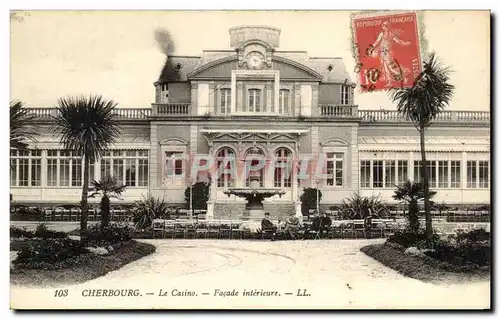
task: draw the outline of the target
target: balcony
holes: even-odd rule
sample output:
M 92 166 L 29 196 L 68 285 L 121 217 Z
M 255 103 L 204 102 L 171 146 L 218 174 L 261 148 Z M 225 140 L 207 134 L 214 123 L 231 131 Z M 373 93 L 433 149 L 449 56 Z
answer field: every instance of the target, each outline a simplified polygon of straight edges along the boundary
M 346 118 L 357 117 L 358 115 L 358 106 L 356 105 L 320 105 L 320 115 L 323 117 L 342 118 Z
M 437 116 L 434 122 L 446 123 L 447 122 L 454 123 L 458 122 L 465 123 L 490 123 L 490 112 L 486 111 L 444 111 Z M 359 115 L 363 122 L 368 122 L 372 123 L 377 122 L 410 122 L 402 117 L 400 115 L 396 110 L 360 110 Z
M 135 120 L 140 119 L 147 119 L 151 114 L 151 108 L 117 108 L 112 112 L 118 115 L 119 119 L 123 120 L 124 119 L 131 119 Z M 28 112 L 35 115 L 39 119 L 50 119 L 58 115 L 58 110 L 55 108 L 27 108 Z
M 152 104 L 152 115 L 155 116 L 186 116 L 190 115 L 190 103 L 170 103 L 168 104 Z

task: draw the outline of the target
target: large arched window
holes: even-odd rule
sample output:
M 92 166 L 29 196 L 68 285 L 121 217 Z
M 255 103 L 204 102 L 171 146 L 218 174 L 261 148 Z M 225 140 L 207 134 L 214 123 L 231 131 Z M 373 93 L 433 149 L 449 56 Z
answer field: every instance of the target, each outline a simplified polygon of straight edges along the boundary
M 287 188 L 291 187 L 292 163 L 292 154 L 290 150 L 286 148 L 278 148 L 275 153 L 275 158 L 274 181 L 274 187 Z
M 249 89 L 248 92 L 248 112 L 260 112 L 262 111 L 261 102 L 261 90 L 259 89 Z
M 217 153 L 217 177 L 218 175 L 217 184 L 218 187 L 234 187 L 234 176 L 232 176 L 231 173 L 234 168 L 230 165 L 235 164 L 235 153 L 231 148 L 225 147 L 220 149 Z M 223 164 L 226 167 L 222 167 Z
M 265 160 L 265 156 L 263 151 L 257 147 L 253 146 L 246 152 L 245 156 L 246 182 L 246 186 L 249 187 L 250 185 L 250 176 L 254 179 L 258 179 L 260 187 L 263 187 L 264 175 L 264 167 L 256 171 L 250 171 L 250 167 L 258 167 L 263 160 Z

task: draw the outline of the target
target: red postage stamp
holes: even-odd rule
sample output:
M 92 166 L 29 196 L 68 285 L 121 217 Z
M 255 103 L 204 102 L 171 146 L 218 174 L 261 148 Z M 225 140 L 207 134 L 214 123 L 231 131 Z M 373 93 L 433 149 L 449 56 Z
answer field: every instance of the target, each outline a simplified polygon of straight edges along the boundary
M 356 16 L 352 19 L 353 35 L 357 60 L 356 71 L 359 75 L 359 81 L 362 92 L 380 91 L 396 87 L 412 87 L 416 78 L 422 70 L 417 16 L 415 12 L 403 13 L 380 15 L 367 17 L 362 15 Z

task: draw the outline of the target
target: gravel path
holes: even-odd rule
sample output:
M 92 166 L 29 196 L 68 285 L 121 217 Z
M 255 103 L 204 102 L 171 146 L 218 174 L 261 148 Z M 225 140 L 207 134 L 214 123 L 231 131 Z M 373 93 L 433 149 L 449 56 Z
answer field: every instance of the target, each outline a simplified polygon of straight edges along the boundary
M 71 297 L 54 299 L 53 290 L 33 289 L 13 287 L 11 293 L 12 299 L 35 305 L 44 306 L 93 308 L 97 307 L 122 308 L 315 308 L 489 308 L 489 282 L 461 284 L 432 284 L 405 277 L 386 267 L 359 251 L 361 247 L 381 240 L 342 240 L 286 241 L 164 240 L 142 240 L 157 246 L 157 252 L 125 266 L 118 270 L 84 284 L 68 287 Z M 83 289 L 140 289 L 141 297 L 82 298 Z M 241 297 L 243 291 L 253 289 L 275 291 L 282 296 L 268 297 L 251 296 Z M 230 291 L 234 289 L 239 292 L 239 297 L 214 297 L 214 289 Z M 195 291 L 197 297 L 169 296 L 175 288 L 179 291 Z M 308 296 L 297 296 L 297 289 L 307 289 Z M 169 292 L 167 297 L 158 296 L 160 290 Z M 25 296 L 34 296 L 27 301 Z

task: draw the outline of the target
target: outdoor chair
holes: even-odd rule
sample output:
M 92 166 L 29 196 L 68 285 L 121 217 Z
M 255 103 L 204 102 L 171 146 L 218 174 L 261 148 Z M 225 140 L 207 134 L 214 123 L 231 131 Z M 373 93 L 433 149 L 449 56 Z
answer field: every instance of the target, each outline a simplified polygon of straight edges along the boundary
M 47 221 L 52 221 L 53 210 L 51 209 L 45 209 L 44 214 L 44 220 Z
M 160 219 L 154 219 L 152 222 L 153 238 L 155 238 L 155 234 L 158 232 L 162 233 L 161 234 L 161 238 L 164 238 L 165 232 L 165 221 Z
M 197 225 L 194 221 L 190 221 L 185 224 L 185 229 L 184 238 L 189 238 L 194 239 L 195 237 Z
M 186 234 L 186 224 L 185 222 L 181 222 L 176 220 L 174 230 L 174 238 L 180 238 L 178 237 L 185 238 Z
M 174 238 L 175 234 L 175 222 L 172 220 L 164 220 L 164 235 L 165 237 L 169 236 L 172 240 Z
M 212 221 L 207 224 L 207 238 L 219 238 L 219 234 L 220 224 L 219 224 L 216 222 Z
M 352 222 L 347 222 L 349 223 L 342 224 L 341 227 L 342 238 L 344 239 L 349 238 L 355 238 L 355 232 L 354 223 Z
M 61 207 L 57 207 L 54 209 L 53 216 L 53 220 L 55 221 L 59 220 L 60 221 L 62 220 L 62 216 L 63 210 Z
M 234 238 L 243 239 L 243 231 L 241 227 L 241 223 L 237 222 L 235 223 L 231 223 L 231 238 Z
M 274 230 L 270 229 L 263 229 L 265 230 L 261 230 L 261 239 L 275 239 L 275 236 L 276 232 Z
M 61 214 L 61 221 L 70 221 L 71 217 L 71 210 L 69 209 L 64 209 Z
M 230 239 L 231 235 L 231 221 L 225 221 L 227 220 L 222 221 L 221 219 L 220 224 L 220 225 L 218 237 L 220 239 Z
M 79 208 L 75 207 L 75 208 L 70 209 L 70 220 L 73 221 L 79 221 L 80 217 L 81 210 Z
M 364 220 L 353 220 L 354 236 L 354 238 L 364 238 L 368 237 L 366 235 L 365 223 Z
M 206 239 L 207 237 L 208 232 L 207 225 L 206 221 L 202 220 L 197 223 L 195 231 L 195 238 L 202 238 Z

